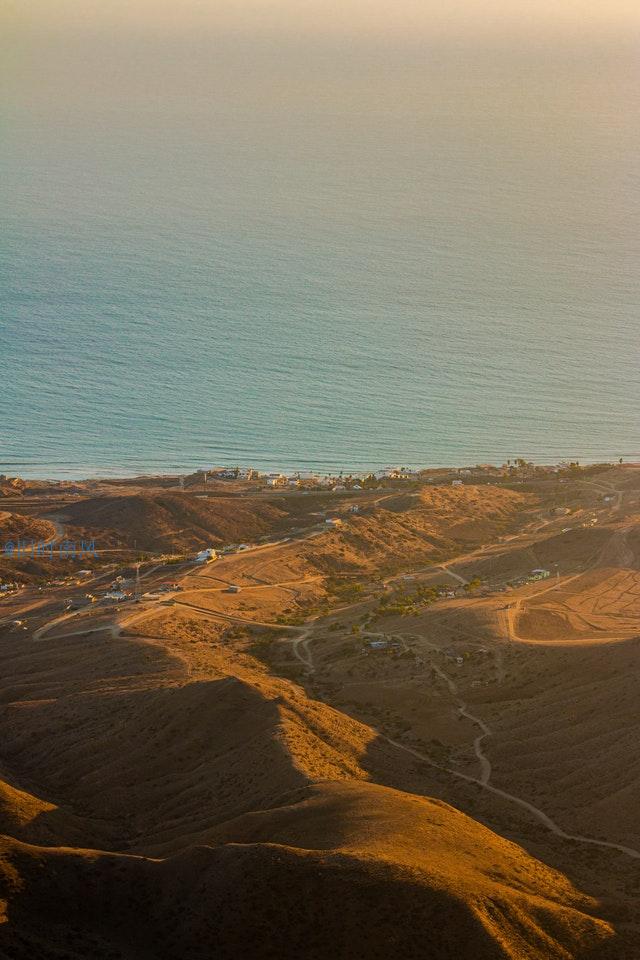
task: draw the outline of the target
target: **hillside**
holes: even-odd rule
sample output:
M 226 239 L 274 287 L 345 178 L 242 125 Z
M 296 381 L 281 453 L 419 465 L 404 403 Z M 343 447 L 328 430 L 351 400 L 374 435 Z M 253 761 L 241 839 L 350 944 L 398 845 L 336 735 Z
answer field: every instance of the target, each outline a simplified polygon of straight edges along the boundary
M 325 783 L 290 794 L 281 805 L 222 825 L 217 845 L 195 847 L 173 859 L 161 861 L 82 850 L 37 848 L 6 839 L 3 845 L 0 877 L 6 920 L 0 927 L 0 951 L 14 960 L 144 958 L 192 960 L 209 956 L 325 960 L 327 956 L 381 958 L 396 955 L 434 960 L 560 960 L 590 956 L 613 936 L 609 925 L 589 914 L 595 906 L 562 876 L 449 806 L 368 783 Z
M 17 645 L 9 636 L 0 646 L 0 717 L 4 782 L 0 794 L 0 832 L 5 833 L 3 892 L 8 920 L 0 926 L 0 952 L 14 960 L 138 958 L 197 960 L 215 949 L 219 957 L 323 958 L 337 950 L 339 956 L 387 957 L 390 944 L 410 958 L 580 958 L 588 945 L 609 942 L 608 924 L 589 916 L 596 904 L 576 891 L 567 879 L 448 805 L 370 783 L 371 778 L 408 778 L 425 788 L 431 776 L 383 739 L 372 728 L 306 696 L 302 688 L 271 676 L 250 656 L 227 646 L 213 624 L 156 640 L 157 617 L 139 624 L 140 636 L 76 635 Z
M 104 539 L 135 541 L 138 527 L 157 545 L 269 538 L 260 548 L 228 554 L 209 566 L 153 562 L 144 571 L 146 592 L 140 603 L 96 603 L 64 611 L 61 597 L 81 598 L 90 583 L 101 593 L 119 563 L 78 584 L 24 589 L 6 600 L 0 635 L 0 889 L 6 920 L 0 924 L 0 956 L 9 960 L 192 960 L 245 957 L 367 960 L 399 955 L 420 960 L 638 960 L 637 699 L 635 695 L 640 599 L 638 508 L 634 490 L 608 498 L 586 481 L 585 503 L 568 518 L 551 497 L 488 485 L 376 491 L 360 495 L 198 497 L 139 487 L 123 496 L 109 494 L 65 504 L 67 536 L 103 522 Z M 558 574 L 539 580 L 526 577 L 539 564 Z M 170 577 L 181 589 L 161 590 Z M 484 576 L 481 588 L 463 579 Z
M 256 539 L 280 527 L 287 514 L 267 500 L 234 498 L 219 498 L 201 499 L 189 494 L 172 493 L 150 494 L 138 493 L 131 495 L 96 497 L 79 501 L 65 508 L 64 519 L 71 525 L 91 532 L 102 543 L 137 545 L 139 549 L 183 551 L 205 546 Z
M 4 809 L 10 823 L 6 829 L 28 842 L 68 842 L 63 814 L 71 816 L 73 843 L 77 842 L 78 817 L 84 822 L 84 845 L 167 853 L 183 849 L 220 822 L 248 810 L 270 806 L 285 793 L 318 779 L 366 778 L 369 748 L 376 735 L 367 727 L 325 705 L 309 700 L 300 688 L 267 675 L 250 657 L 232 656 L 223 648 L 212 648 L 207 635 L 171 645 L 134 637 L 116 639 L 97 634 L 89 640 L 80 635 L 18 647 L 10 635 L 0 649 L 0 723 L 3 731 L 2 758 L 7 770 L 41 797 L 56 797 L 56 813 L 48 809 L 28 818 L 19 812 L 28 804 L 23 796 L 13 813 L 7 799 Z
M 313 565 L 327 572 L 388 572 L 401 569 L 411 564 L 432 562 L 462 549 L 471 549 L 514 528 L 525 520 L 536 501 L 533 497 L 489 485 L 478 487 L 470 485 L 456 488 L 426 486 L 414 494 L 397 494 L 380 498 L 380 503 L 357 514 L 346 517 L 343 526 L 314 541 L 306 550 L 306 555 Z
M 55 534 L 55 525 L 47 520 L 8 512 L 0 510 L 0 551 L 5 551 L 6 544 L 11 541 L 17 545 L 17 541 L 25 541 L 29 544 L 33 541 L 37 542 L 51 539 Z

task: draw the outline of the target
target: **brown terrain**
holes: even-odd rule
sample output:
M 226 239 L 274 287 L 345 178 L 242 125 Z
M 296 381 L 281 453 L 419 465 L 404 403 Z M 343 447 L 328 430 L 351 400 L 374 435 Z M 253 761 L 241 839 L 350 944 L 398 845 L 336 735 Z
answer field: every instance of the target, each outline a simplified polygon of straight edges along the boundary
M 640 702 L 637 696 L 640 595 L 640 468 L 602 468 L 565 479 L 453 486 L 426 484 L 348 494 L 270 494 L 244 489 L 205 496 L 158 483 L 39 491 L 6 498 L 2 535 L 16 523 L 42 539 L 83 532 L 104 547 L 89 580 L 52 585 L 55 560 L 0 602 L 0 957 L 43 960 L 337 957 L 494 958 L 625 960 L 640 959 L 640 834 L 636 817 L 640 790 Z M 143 600 L 66 606 L 61 598 L 101 593 L 121 570 L 129 577 L 141 550 Z M 170 554 L 245 542 L 250 548 L 199 566 Z M 159 585 L 177 582 L 181 589 L 157 593 Z

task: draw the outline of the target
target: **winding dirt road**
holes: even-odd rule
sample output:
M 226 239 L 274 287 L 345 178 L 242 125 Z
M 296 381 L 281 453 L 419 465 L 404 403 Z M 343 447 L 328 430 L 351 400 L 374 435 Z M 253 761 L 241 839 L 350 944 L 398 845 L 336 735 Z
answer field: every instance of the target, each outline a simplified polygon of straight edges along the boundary
M 481 766 L 481 777 L 475 777 L 450 768 L 443 768 L 426 754 L 389 737 L 377 729 L 372 727 L 380 738 L 391 745 L 411 755 L 430 766 L 444 771 L 454 777 L 476 785 L 492 794 L 517 805 L 531 814 L 551 832 L 558 837 L 583 844 L 616 851 L 634 859 L 640 860 L 640 851 L 625 845 L 593 838 L 578 834 L 572 834 L 564 830 L 543 811 L 532 803 L 518 796 L 494 786 L 490 783 L 491 765 L 481 746 L 483 740 L 492 735 L 492 730 L 483 720 L 468 712 L 463 701 L 457 701 L 459 713 L 480 727 L 481 733 L 474 741 L 474 749 Z M 294 652 L 310 673 L 314 673 L 315 667 L 310 647 L 311 638 L 309 628 L 294 642 Z M 453 697 L 457 699 L 457 687 L 454 681 L 437 666 L 433 665 L 435 670 L 446 682 Z M 304 658 L 296 644 L 304 645 Z M 440 649 L 430 644 L 435 649 Z
M 464 717 L 476 726 L 479 731 L 473 742 L 473 747 L 480 769 L 479 776 L 473 776 L 451 768 L 442 767 L 426 754 L 389 737 L 379 730 L 372 728 L 380 738 L 397 749 L 453 777 L 474 785 L 525 810 L 557 837 L 585 845 L 613 851 L 640 861 L 640 851 L 632 847 L 579 834 L 573 834 L 563 829 L 541 809 L 527 800 L 491 784 L 492 769 L 490 761 L 484 751 L 484 742 L 494 734 L 489 725 L 482 718 L 471 713 L 466 704 L 459 696 L 457 684 L 439 665 L 431 664 L 434 670 L 446 684 L 460 716 Z M 181 606 L 190 607 L 215 619 L 266 626 L 284 633 L 294 634 L 291 639 L 293 654 L 304 667 L 307 674 L 314 674 L 315 667 L 311 646 L 315 627 L 322 618 L 318 617 L 301 626 L 294 626 L 268 622 L 260 623 L 241 617 L 223 613 L 180 601 Z M 127 624 L 148 615 L 150 609 L 146 607 L 120 622 L 55 636 L 57 640 L 69 635 L 110 630 L 116 637 Z M 56 625 L 70 620 L 73 615 L 58 617 L 44 625 L 32 636 L 34 640 L 40 639 Z M 517 601 L 516 606 L 508 611 L 507 622 L 508 634 L 511 639 L 520 640 L 514 630 L 513 619 L 522 601 Z M 444 564 L 434 564 L 430 569 L 443 569 L 462 584 L 467 582 L 459 575 L 447 568 L 454 560 Z M 558 588 L 557 583 L 523 599 L 527 600 Z M 420 642 L 441 653 L 440 648 L 421 637 Z M 340 609 L 356 609 L 362 602 L 357 602 Z M 218 592 L 214 587 L 210 592 Z M 406 633 L 406 637 L 415 637 Z

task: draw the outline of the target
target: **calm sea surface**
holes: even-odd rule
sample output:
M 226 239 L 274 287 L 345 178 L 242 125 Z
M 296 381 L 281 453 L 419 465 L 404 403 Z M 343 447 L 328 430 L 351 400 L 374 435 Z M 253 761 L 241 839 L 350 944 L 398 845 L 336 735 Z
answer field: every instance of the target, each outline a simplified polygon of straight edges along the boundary
M 459 56 L 456 62 L 371 57 L 360 67 L 343 54 L 336 62 L 238 64 L 186 75 L 177 68 L 106 77 L 104 90 L 97 74 L 85 90 L 66 74 L 13 93 L 6 111 L 1 151 L 4 226 L 0 252 L 0 471 L 27 476 L 74 477 L 185 469 L 220 464 L 351 470 L 388 465 L 466 464 L 524 456 L 535 460 L 640 458 L 639 83 L 630 52 L 613 50 L 525 57 Z

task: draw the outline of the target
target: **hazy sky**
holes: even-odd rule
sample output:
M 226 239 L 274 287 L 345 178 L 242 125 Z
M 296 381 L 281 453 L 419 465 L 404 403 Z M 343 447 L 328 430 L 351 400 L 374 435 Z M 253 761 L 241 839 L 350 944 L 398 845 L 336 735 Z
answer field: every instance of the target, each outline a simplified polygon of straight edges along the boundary
M 438 0 L 309 0 L 28 0 L 5 0 L 4 6 L 17 24 L 39 32 L 76 31 L 83 33 L 110 31 L 146 32 L 160 34 L 208 29 L 254 34 L 268 33 L 302 35 L 407 37 L 440 35 L 450 33 L 483 33 L 517 29 L 537 33 L 553 29 L 583 31 L 616 29 L 640 24 L 640 5 L 634 0 Z

